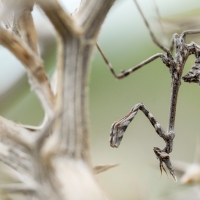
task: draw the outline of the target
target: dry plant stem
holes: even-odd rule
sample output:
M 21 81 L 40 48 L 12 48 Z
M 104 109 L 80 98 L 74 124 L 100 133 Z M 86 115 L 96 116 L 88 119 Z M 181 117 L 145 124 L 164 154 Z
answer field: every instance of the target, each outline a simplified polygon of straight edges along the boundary
M 29 75 L 30 75 L 31 79 L 30 79 L 33 83 L 31 84 L 39 98 L 42 104 L 46 114 L 51 115 L 52 113 L 52 109 L 54 106 L 54 97 L 52 92 L 50 86 L 49 82 L 44 70 L 42 60 L 38 57 L 34 53 L 29 47 L 16 36 L 7 31 L 2 28 L 0 28 L 0 44 L 7 48 L 8 49 L 23 63 L 27 70 Z
M 80 8 L 77 14 L 78 19 L 82 21 L 80 25 L 84 30 L 84 34 L 78 39 L 74 38 L 69 41 L 67 38 L 63 38 L 63 64 L 64 76 L 62 100 L 64 104 L 63 111 L 69 111 L 67 112 L 63 112 L 62 118 L 61 133 L 65 133 L 65 138 L 66 150 L 69 154 L 73 155 L 77 158 L 81 158 L 85 160 L 89 161 L 88 131 L 87 113 L 86 109 L 87 101 L 86 102 L 87 90 L 88 72 L 90 59 L 94 48 L 97 34 L 104 19 L 108 11 L 112 5 L 113 1 L 102 0 L 97 2 L 93 1 L 88 1 L 82 6 L 87 8 L 92 12 L 88 13 L 83 13 L 83 10 Z M 69 57 L 72 51 L 74 56 Z M 66 120 L 68 124 L 66 126 Z
M 51 131 L 52 125 L 54 123 L 57 116 L 55 115 L 53 116 L 47 116 L 48 118 L 45 122 L 45 119 L 41 127 L 38 129 L 36 138 L 34 138 L 35 140 L 34 142 L 37 150 L 38 152 L 38 154 L 43 146 L 43 144 Z
M 28 173 L 30 169 L 30 163 L 28 159 L 29 159 L 27 155 L 23 153 L 23 151 L 19 149 L 21 148 L 20 146 L 15 144 L 16 143 L 11 142 L 7 139 L 1 139 L 0 148 L 0 160 L 5 164 L 12 168 L 20 173 Z
M 35 136 L 31 135 L 29 131 L 19 125 L 12 122 L 1 117 L 0 118 L 0 131 L 1 135 L 0 148 L 0 160 L 4 163 L 18 172 L 20 175 L 18 176 L 20 181 L 29 180 L 33 179 L 32 178 L 31 173 L 33 170 L 31 162 L 31 158 L 32 144 L 34 137 Z M 27 183 L 29 182 L 25 182 L 25 184 Z
M 58 33 L 58 34 L 64 36 L 62 37 L 75 36 L 79 36 L 82 32 L 83 31 L 75 22 L 69 15 L 67 15 L 63 9 L 56 0 L 49 0 L 48 2 L 41 0 L 36 0 L 36 1 L 38 4 L 43 10 L 51 22 Z
M 18 30 L 20 34 L 22 40 L 26 42 L 28 45 L 33 51 L 36 55 L 38 55 L 37 42 L 37 38 L 36 31 L 34 25 L 32 16 L 31 12 L 33 8 L 33 4 L 35 4 L 31 1 L 27 3 L 26 1 L 26 4 L 23 0 L 23 3 L 20 7 L 15 13 L 15 19 L 17 23 Z
M 95 44 L 96 36 L 108 10 L 114 1 L 107 1 L 103 0 L 98 2 L 92 1 L 88 1 L 82 6 L 74 16 L 80 26 L 84 31 L 82 35 L 78 37 L 78 35 L 71 36 L 72 34 L 71 29 L 65 24 L 60 25 L 60 18 L 63 18 L 62 11 L 56 12 L 54 18 L 49 14 L 51 9 L 50 6 L 44 9 L 42 2 L 38 2 L 53 24 L 59 35 L 60 45 L 60 51 L 59 71 L 63 73 L 61 78 L 62 82 L 62 98 L 59 103 L 63 106 L 61 117 L 61 129 L 60 131 L 62 142 L 63 151 L 66 151 L 68 155 L 81 159 L 88 160 L 89 155 L 88 138 L 88 127 L 86 107 L 87 84 L 88 76 L 89 58 L 90 58 Z M 71 17 L 67 16 L 71 22 Z M 88 14 L 88 10 L 92 11 Z
M 32 187 L 27 185 L 21 184 L 9 184 L 5 185 L 2 185 L 0 186 L 0 190 L 2 190 L 6 192 L 13 193 L 18 193 L 29 192 L 27 193 L 31 194 L 35 192 L 35 188 Z
M 15 28 L 16 31 L 19 35 L 22 41 L 24 41 L 32 50 L 35 54 L 36 55 L 39 57 L 37 45 L 37 36 L 35 28 L 33 21 L 32 14 L 31 14 L 33 7 L 34 3 L 33 1 L 29 1 L 21 0 L 19 4 L 17 5 L 18 9 L 15 10 L 14 15 L 14 22 L 16 23 Z M 37 130 L 41 129 L 41 127 L 50 121 L 53 121 L 49 118 L 52 118 L 53 112 L 50 117 L 48 114 L 48 112 L 45 112 L 45 116 L 43 122 L 40 127 L 32 127 L 32 130 L 36 131 Z M 25 126 L 26 129 L 27 127 L 30 131 L 30 126 Z M 30 81 L 32 81 L 31 77 L 29 77 L 30 79 Z M 40 134 L 43 135 L 47 135 L 45 134 Z
M 15 142 L 25 147 L 25 148 L 29 148 L 32 141 L 31 142 L 32 138 L 29 135 L 29 131 L 26 130 L 26 129 L 15 123 L 2 117 L 0 117 L 0 129 L 1 137 L 6 137 Z
M 73 16 L 74 20 L 65 13 L 59 5 L 57 6 L 57 1 L 52 1 L 47 5 L 42 1 L 38 1 L 38 3 L 46 14 L 54 26 L 58 34 L 59 40 L 59 53 L 58 72 L 60 89 L 57 93 L 56 104 L 57 117 L 53 131 L 53 135 L 59 135 L 59 139 L 58 146 L 52 150 L 51 158 L 53 171 L 54 171 L 48 179 L 51 186 L 54 190 L 59 191 L 59 199 L 104 199 L 104 196 L 98 186 L 92 174 L 92 170 L 90 164 L 88 138 L 88 126 L 86 106 L 87 87 L 89 63 L 99 29 L 113 1 L 102 0 L 97 2 L 93 1 L 89 1 Z M 51 171 L 48 166 L 48 160 L 46 157 L 45 174 Z M 84 21 L 84 24 L 80 23 L 84 17 L 89 20 Z M 87 11 L 82 15 L 83 8 Z M 74 189 L 75 187 L 79 192 L 78 194 Z M 79 177 L 80 172 L 83 176 Z M 62 188 L 58 187 L 62 184 Z M 74 181 L 76 179 L 80 181 Z
M 105 15 L 109 9 L 112 5 L 114 1 L 115 0 L 104 1 L 106 0 L 97 1 L 83 0 L 79 9 L 75 16 L 76 18 L 77 16 L 79 20 L 78 20 L 81 27 L 84 27 L 84 31 L 85 39 L 84 37 L 86 43 L 93 43 L 90 45 L 95 46 L 97 34 L 98 34 L 100 28 L 99 23 L 101 23 L 104 21 Z M 87 11 L 90 10 L 90 13 Z M 84 8 L 88 7 L 87 8 L 87 9 Z
M 86 200 L 90 199 L 101 200 L 105 198 L 95 179 L 90 162 L 88 139 L 88 130 L 87 111 L 86 107 L 87 101 L 87 87 L 89 64 L 96 41 L 97 36 L 102 23 L 114 1 L 115 0 L 83 1 L 80 8 L 72 17 L 66 14 L 56 0 L 44 1 L 40 0 L 36 1 L 46 14 L 57 31 L 60 51 L 57 68 L 59 81 L 57 87 L 58 91 L 55 98 L 50 86 L 41 60 L 38 56 L 37 47 L 37 40 L 31 14 L 32 1 L 29 2 L 22 0 L 18 6 L 14 11 L 18 29 L 21 37 L 16 36 L 7 31 L 2 28 L 0 30 L 0 43 L 11 51 L 25 66 L 29 77 L 30 85 L 34 88 L 36 93 L 44 108 L 45 113 L 48 117 L 47 122 L 40 129 L 24 128 L 20 126 L 7 122 L 2 118 L 2 124 L 0 128 L 4 130 L 7 138 L 11 140 L 10 144 L 16 143 L 13 151 L 15 155 L 15 162 L 12 163 L 13 154 L 9 153 L 10 149 L 6 149 L 4 143 L 0 143 L 2 150 L 0 154 L 0 159 L 13 168 L 22 184 L 16 185 L 4 186 L 3 189 L 10 192 L 22 192 L 28 195 L 33 195 L 39 199 L 58 199 L 62 200 L 69 199 L 75 199 Z M 6 124 L 12 128 L 11 133 L 5 128 Z M 52 137 L 45 137 L 52 132 Z M 56 141 L 51 142 L 53 137 Z M 15 137 L 11 136 L 14 132 Z M 32 131 L 35 134 L 31 135 Z M 20 139 L 24 136 L 23 140 Z

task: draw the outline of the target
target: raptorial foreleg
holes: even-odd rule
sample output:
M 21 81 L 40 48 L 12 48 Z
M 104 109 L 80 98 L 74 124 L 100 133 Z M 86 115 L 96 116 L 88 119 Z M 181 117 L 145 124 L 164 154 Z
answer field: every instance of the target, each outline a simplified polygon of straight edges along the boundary
M 113 147 L 118 147 L 123 137 L 123 135 L 128 126 L 135 116 L 137 114 L 138 110 L 141 110 L 147 117 L 155 129 L 159 136 L 163 138 L 165 141 L 166 134 L 164 130 L 161 126 L 156 120 L 153 116 L 146 108 L 143 103 L 138 103 L 132 108 L 128 115 L 127 115 L 121 119 L 113 123 L 111 127 L 110 140 L 110 145 Z
M 163 165 L 163 161 L 164 162 L 169 171 L 175 180 L 176 180 L 175 172 L 174 171 L 171 164 L 169 154 L 172 150 L 173 145 L 174 133 L 170 132 L 166 134 L 164 130 L 154 117 L 147 109 L 144 105 L 143 103 L 137 103 L 126 116 L 117 121 L 113 123 L 111 127 L 110 138 L 110 143 L 111 147 L 115 147 L 117 148 L 119 146 L 125 132 L 127 128 L 130 123 L 134 118 L 138 111 L 139 110 L 140 110 L 144 113 L 151 123 L 160 137 L 163 138 L 166 143 L 166 147 L 162 150 L 157 147 L 154 147 L 154 152 L 159 160 L 160 162 L 160 169 L 162 174 Z

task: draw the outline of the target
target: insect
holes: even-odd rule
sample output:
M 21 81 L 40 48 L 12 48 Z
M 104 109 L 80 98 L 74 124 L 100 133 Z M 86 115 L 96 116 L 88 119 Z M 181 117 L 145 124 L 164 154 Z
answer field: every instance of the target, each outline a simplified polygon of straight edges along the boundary
M 129 75 L 144 66 L 158 58 L 160 58 L 167 68 L 168 68 L 171 75 L 171 94 L 170 101 L 169 118 L 167 131 L 164 130 L 154 117 L 148 110 L 143 103 L 139 103 L 134 106 L 127 115 L 112 124 L 110 134 L 110 143 L 111 147 L 118 147 L 128 126 L 135 116 L 140 109 L 149 120 L 157 133 L 165 142 L 166 146 L 162 149 L 155 147 L 153 149 L 154 152 L 159 161 L 160 170 L 162 175 L 162 170 L 166 171 L 163 164 L 166 166 L 175 181 L 177 181 L 177 179 L 171 163 L 169 154 L 173 151 L 173 141 L 175 137 L 175 122 L 176 110 L 178 94 L 181 83 L 181 79 L 187 82 L 191 82 L 200 83 L 200 46 L 193 42 L 189 44 L 186 44 L 186 36 L 192 34 L 196 34 L 200 33 L 200 30 L 192 30 L 184 31 L 181 35 L 175 34 L 173 35 L 169 49 L 161 45 L 154 35 L 149 25 L 136 0 L 134 0 L 135 3 L 147 27 L 151 37 L 153 41 L 159 48 L 165 52 L 165 54 L 161 53 L 157 53 L 134 67 L 127 70 L 123 70 L 120 74 L 116 74 L 116 73 L 111 64 L 106 57 L 97 43 L 98 50 L 115 78 L 121 79 Z M 196 58 L 195 64 L 192 69 L 182 78 L 182 73 L 186 62 L 188 58 L 191 54 L 194 54 Z M 173 57 L 172 52 L 175 47 L 175 54 Z

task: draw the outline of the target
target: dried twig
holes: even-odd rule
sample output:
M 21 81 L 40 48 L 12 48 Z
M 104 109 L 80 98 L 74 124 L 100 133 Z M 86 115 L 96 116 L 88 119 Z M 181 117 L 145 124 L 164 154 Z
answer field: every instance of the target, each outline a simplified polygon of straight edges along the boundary
M 41 127 L 37 128 L 28 126 L 19 125 L 1 118 L 0 129 L 2 142 L 5 136 L 6 143 L 0 143 L 1 152 L 0 159 L 11 167 L 14 173 L 22 183 L 2 186 L 3 190 L 9 192 L 22 192 L 27 195 L 35 196 L 39 199 L 78 199 L 82 200 L 89 199 L 106 199 L 98 185 L 92 172 L 90 163 L 88 139 L 88 126 L 86 106 L 87 86 L 89 63 L 99 30 L 102 23 L 114 0 L 87 1 L 83 1 L 81 6 L 73 16 L 68 15 L 62 8 L 56 0 L 51 0 L 47 2 L 40 0 L 35 2 L 40 6 L 56 29 L 58 36 L 59 55 L 57 69 L 58 82 L 56 89 L 58 90 L 53 92 L 43 66 L 42 60 L 38 55 L 36 34 L 31 13 L 35 1 L 30 1 L 21 0 L 13 2 L 15 3 L 11 10 L 14 17 L 11 23 L 15 24 L 15 31 L 13 33 L 1 27 L 0 30 L 0 44 L 4 46 L 14 54 L 23 64 L 26 68 L 30 84 L 36 93 L 45 111 L 45 117 L 44 122 Z
M 31 12 L 33 8 L 34 2 L 32 1 L 27 2 L 23 0 L 22 2 L 19 2 L 23 5 L 18 5 L 19 7 L 19 9 L 15 11 L 14 20 L 15 20 L 17 24 L 16 25 L 21 38 L 33 51 L 36 55 L 38 55 L 37 40 L 36 30 L 35 29 Z
M 8 49 L 23 63 L 26 68 L 31 79 L 29 80 L 33 82 L 32 84 L 31 84 L 39 98 L 41 102 L 46 113 L 47 112 L 50 116 L 52 112 L 52 108 L 54 107 L 54 100 L 53 93 L 52 93 L 48 79 L 44 70 L 42 60 L 38 57 L 34 53 L 31 49 L 16 36 L 12 34 L 6 30 L 2 28 L 0 30 L 0 44 L 7 48 Z
M 83 31 L 81 27 L 79 27 L 77 22 L 70 17 L 70 16 L 66 14 L 62 7 L 58 4 L 57 0 L 51 0 L 47 2 L 46 2 L 42 0 L 37 0 L 36 2 L 38 3 L 45 13 L 51 22 L 54 26 L 57 32 L 64 37 L 69 36 L 67 37 L 71 36 L 75 37 L 80 35 Z
M 101 173 L 108 170 L 109 169 L 113 168 L 114 167 L 118 166 L 118 164 L 113 164 L 111 165 L 98 165 L 94 167 L 93 168 L 94 173 L 97 174 Z
M 3 137 L 7 137 L 8 138 L 14 142 L 23 146 L 27 148 L 29 148 L 31 143 L 32 138 L 30 138 L 29 131 L 28 131 L 24 128 L 17 124 L 2 117 L 0 117 L 0 135 L 3 139 Z
M 32 186 L 20 184 L 8 184 L 6 185 L 2 185 L 0 186 L 0 190 L 1 190 L 11 193 L 22 193 L 24 192 L 33 193 L 35 192 L 35 188 Z

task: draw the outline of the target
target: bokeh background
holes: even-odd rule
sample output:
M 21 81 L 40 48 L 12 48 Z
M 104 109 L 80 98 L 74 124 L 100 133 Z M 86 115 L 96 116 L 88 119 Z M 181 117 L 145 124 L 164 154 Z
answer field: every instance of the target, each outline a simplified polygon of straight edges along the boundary
M 153 152 L 153 146 L 163 148 L 165 145 L 163 141 L 156 133 L 146 117 L 140 111 L 127 130 L 119 148 L 115 149 L 110 147 L 109 142 L 110 127 L 112 123 L 127 114 L 136 103 L 143 102 L 165 130 L 168 122 L 171 81 L 169 70 L 162 63 L 159 59 L 150 64 L 124 79 L 118 81 L 113 77 L 97 50 L 95 49 L 91 65 L 89 85 L 89 96 L 90 138 L 91 154 L 93 165 L 118 163 L 119 166 L 96 176 L 99 182 L 110 199 L 120 200 L 157 199 L 167 199 L 169 195 L 175 197 L 182 194 L 193 186 L 184 186 L 174 182 L 171 177 L 167 178 L 164 173 L 161 179 L 158 163 Z M 123 69 L 127 69 L 137 64 L 151 56 L 162 51 L 154 45 L 138 11 L 132 0 L 118 0 L 111 9 L 103 25 L 98 38 L 98 43 L 117 72 Z M 7 118 L 23 124 L 36 125 L 40 124 L 44 115 L 39 102 L 29 86 L 23 66 L 4 48 L 0 46 L 0 114 Z M 192 164 L 194 158 L 199 131 L 200 108 L 199 104 L 200 94 L 200 89 L 197 84 L 182 83 L 179 94 L 176 121 L 174 147 L 170 157 L 174 160 L 181 160 Z M 200 14 L 200 3 L 196 0 L 185 1 L 179 0 L 161 0 L 156 3 L 164 20 L 163 26 L 169 41 L 174 32 L 182 32 L 186 27 L 199 29 L 198 24 L 192 27 L 193 21 L 184 25 L 184 20 L 197 19 Z M 40 51 L 44 60 L 46 72 L 51 77 L 55 68 L 57 58 L 55 36 L 52 28 L 44 15 L 35 7 L 33 14 L 38 33 Z M 158 21 L 153 1 L 140 0 L 139 3 L 155 34 L 161 42 L 166 43 Z M 80 4 L 78 0 L 72 1 L 61 1 L 67 12 L 71 12 Z M 187 73 L 195 62 L 192 55 L 186 64 L 183 75 Z M 4 183 L 10 180 L 5 174 L 1 172 L 0 183 Z M 188 43 L 192 40 L 198 42 L 198 35 L 194 38 L 188 36 Z

